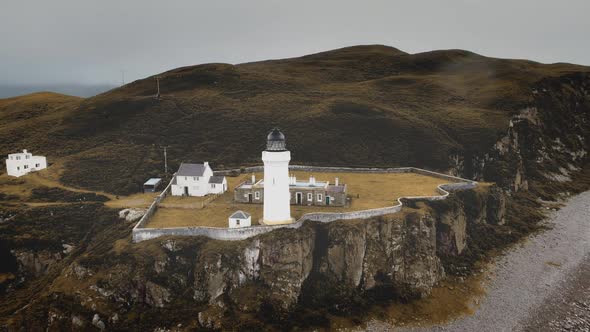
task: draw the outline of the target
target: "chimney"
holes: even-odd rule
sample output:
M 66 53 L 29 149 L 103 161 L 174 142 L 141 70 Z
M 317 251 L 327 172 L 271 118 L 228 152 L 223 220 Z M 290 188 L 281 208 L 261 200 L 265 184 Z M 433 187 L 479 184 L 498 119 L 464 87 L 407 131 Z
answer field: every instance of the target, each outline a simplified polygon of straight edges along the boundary
M 206 168 L 210 165 L 209 164 L 206 160 L 204 163 L 204 167 Z
M 310 175 L 309 182 L 311 185 L 315 185 L 315 179 L 312 175 L 311 177 Z
M 27 154 L 25 153 L 27 153 L 27 149 L 23 149 L 23 153 Z
M 251 179 L 252 184 L 255 184 L 256 180 L 255 182 L 256 178 L 255 180 L 255 174 L 252 174 Z
M 335 186 L 338 186 L 339 184 L 339 179 L 337 176 L 335 179 Z

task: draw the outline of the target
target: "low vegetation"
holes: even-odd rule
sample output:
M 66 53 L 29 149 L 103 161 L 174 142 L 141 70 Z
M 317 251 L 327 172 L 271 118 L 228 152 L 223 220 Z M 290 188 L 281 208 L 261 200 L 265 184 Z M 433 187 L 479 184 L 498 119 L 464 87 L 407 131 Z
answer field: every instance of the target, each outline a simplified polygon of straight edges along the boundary
M 61 179 L 70 186 L 126 195 L 140 191 L 142 183 L 149 177 L 164 175 L 163 146 L 167 146 L 169 167 L 173 170 L 182 162 L 210 161 L 216 169 L 258 164 L 267 131 L 277 125 L 284 130 L 294 163 L 357 166 L 413 166 L 438 170 L 448 170 L 451 154 L 468 155 L 486 150 L 504 134 L 510 118 L 533 100 L 532 84 L 544 78 L 561 76 L 573 72 L 588 72 L 587 67 L 564 64 L 545 65 L 528 61 L 489 58 L 466 51 L 453 50 L 408 54 L 391 47 L 374 45 L 345 48 L 298 58 L 233 65 L 225 64 L 209 64 L 179 68 L 161 74 L 162 100 L 154 100 L 155 84 L 153 77 L 136 81 L 92 98 L 82 99 L 52 94 L 37 94 L 0 101 L 0 155 L 24 148 L 48 156 L 50 162 L 65 161 Z

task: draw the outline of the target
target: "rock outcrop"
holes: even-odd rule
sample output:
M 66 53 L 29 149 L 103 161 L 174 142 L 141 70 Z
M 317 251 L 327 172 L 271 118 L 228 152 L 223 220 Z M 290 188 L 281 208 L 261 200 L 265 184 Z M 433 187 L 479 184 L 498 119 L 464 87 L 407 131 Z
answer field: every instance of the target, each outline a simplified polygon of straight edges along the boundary
M 333 310 L 346 311 L 361 306 L 363 301 L 373 297 L 411 299 L 427 296 L 435 285 L 446 275 L 440 256 L 460 255 L 468 244 L 469 224 L 474 223 L 497 225 L 503 222 L 504 197 L 499 189 L 493 186 L 454 195 L 447 200 L 434 203 L 420 203 L 397 214 L 366 220 L 339 221 L 330 223 L 308 221 L 300 229 L 283 229 L 242 241 L 220 241 L 203 238 L 161 238 L 134 245 L 131 252 L 109 257 L 109 265 L 93 266 L 91 261 L 77 260 L 70 265 L 63 277 L 77 287 L 72 293 L 80 308 L 64 315 L 72 326 L 82 324 L 80 312 L 92 312 L 100 317 L 118 317 L 107 321 L 119 328 L 130 327 L 137 308 L 152 308 L 151 310 L 182 310 L 187 306 L 191 308 L 194 322 L 204 328 L 223 329 L 242 324 L 246 321 L 252 324 L 266 324 L 271 317 L 278 322 L 287 320 L 301 307 L 319 308 L 332 306 Z M 98 329 L 108 324 L 106 320 L 95 321 L 92 316 L 87 318 Z M 161 321 L 158 328 L 173 327 L 176 323 Z M 190 317 L 185 313 L 179 322 L 185 324 Z M 133 255 L 133 264 L 129 264 L 129 255 Z
M 451 173 L 481 181 L 495 182 L 503 189 L 512 192 L 527 191 L 532 182 L 546 182 L 550 184 L 557 182 L 569 182 L 571 173 L 581 169 L 586 161 L 590 142 L 590 104 L 589 97 L 590 85 L 587 74 L 575 73 L 541 80 L 531 88 L 528 105 L 517 110 L 508 122 L 506 132 L 488 151 L 467 151 L 450 156 Z

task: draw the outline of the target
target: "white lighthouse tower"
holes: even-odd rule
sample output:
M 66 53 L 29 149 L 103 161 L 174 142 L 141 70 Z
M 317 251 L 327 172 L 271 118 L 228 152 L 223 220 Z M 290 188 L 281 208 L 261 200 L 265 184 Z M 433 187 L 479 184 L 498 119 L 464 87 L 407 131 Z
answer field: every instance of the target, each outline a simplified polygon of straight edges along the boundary
M 267 136 L 267 146 L 266 150 L 262 152 L 262 159 L 264 163 L 264 194 L 263 223 L 269 225 L 291 223 L 292 219 L 290 213 L 290 202 L 289 179 L 288 167 L 290 159 L 290 152 L 286 148 L 284 135 L 278 128 L 274 128 Z

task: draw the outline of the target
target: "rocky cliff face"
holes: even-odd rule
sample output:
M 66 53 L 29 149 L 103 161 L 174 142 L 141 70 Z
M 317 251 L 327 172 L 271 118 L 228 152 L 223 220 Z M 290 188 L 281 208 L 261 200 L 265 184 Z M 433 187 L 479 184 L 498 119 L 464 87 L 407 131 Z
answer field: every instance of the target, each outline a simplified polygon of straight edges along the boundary
M 541 80 L 531 88 L 528 105 L 516 111 L 510 120 L 505 135 L 499 138 L 495 145 L 488 151 L 466 152 L 451 156 L 450 160 L 452 173 L 481 181 L 495 182 L 509 192 L 527 191 L 533 181 L 538 184 L 544 182 L 551 184 L 557 182 L 567 182 L 571 180 L 571 175 L 581 169 L 586 161 L 590 145 L 590 74 L 576 73 Z M 543 185 L 538 186 L 534 189 L 539 191 Z
M 50 293 L 71 304 L 68 310 L 56 306 L 60 301 L 49 303 L 52 327 L 104 326 L 108 329 L 139 327 L 152 329 L 156 327 L 169 328 L 177 325 L 210 328 L 252 328 L 277 324 L 296 324 L 298 312 L 304 308 L 318 310 L 326 308 L 338 312 L 358 311 L 373 299 L 409 299 L 427 296 L 434 285 L 446 276 L 441 257 L 460 255 L 469 243 L 470 223 L 497 225 L 503 223 L 504 197 L 497 187 L 486 188 L 469 193 L 458 194 L 447 200 L 435 203 L 420 203 L 397 214 L 377 219 L 333 222 L 326 224 L 307 222 L 299 229 L 283 229 L 243 241 L 229 242 L 210 240 L 203 238 L 166 238 L 129 245 L 119 252 L 110 250 L 90 259 L 81 257 L 70 264 L 54 284 Z M 137 315 L 148 311 L 156 316 L 149 318 Z

